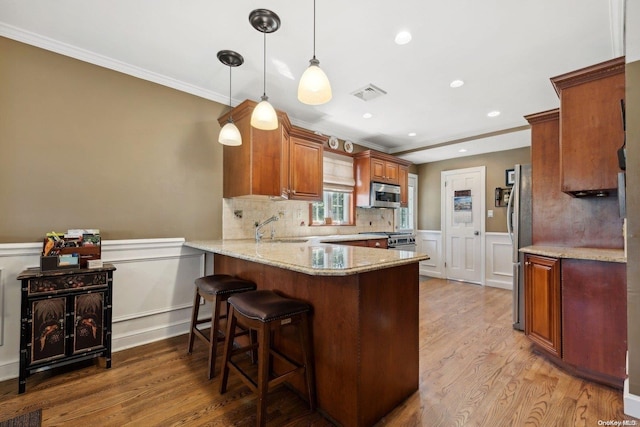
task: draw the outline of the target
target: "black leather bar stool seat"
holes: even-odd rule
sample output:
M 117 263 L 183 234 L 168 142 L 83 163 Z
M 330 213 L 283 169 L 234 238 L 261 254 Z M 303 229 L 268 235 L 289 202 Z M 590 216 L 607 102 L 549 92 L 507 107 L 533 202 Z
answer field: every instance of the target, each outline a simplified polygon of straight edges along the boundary
M 198 337 L 208 344 L 209 348 L 209 365 L 208 378 L 211 379 L 215 374 L 215 363 L 217 347 L 218 342 L 224 340 L 224 334 L 220 327 L 220 320 L 227 318 L 228 309 L 223 313 L 221 309 L 222 304 L 226 302 L 229 296 L 237 293 L 255 290 L 257 286 L 251 281 L 245 280 L 234 276 L 223 274 L 215 274 L 198 278 L 195 281 L 196 288 L 193 306 L 188 346 L 188 353 L 191 354 L 193 347 L 195 337 Z M 200 304 L 200 298 L 210 302 L 212 306 L 212 317 L 198 320 Z M 201 330 L 197 326 L 201 324 L 211 322 L 210 332 L 208 336 Z
M 315 380 L 313 368 L 313 354 L 311 346 L 311 335 L 309 317 L 312 307 L 304 301 L 283 297 L 270 290 L 257 290 L 233 295 L 228 299 L 229 307 L 229 315 L 223 356 L 222 373 L 220 392 L 225 393 L 230 369 L 236 372 L 247 386 L 258 395 L 256 426 L 264 426 L 266 422 L 266 398 L 269 388 L 283 382 L 293 375 L 302 375 L 306 384 L 310 409 L 315 411 L 316 401 Z M 272 347 L 272 334 L 279 329 L 290 325 L 297 325 L 302 361 L 298 362 Z M 256 381 L 232 357 L 249 351 L 253 352 L 257 349 L 258 372 Z M 249 329 L 257 334 L 257 341 L 247 346 L 234 349 L 232 337 L 238 325 Z M 280 367 L 290 369 L 285 372 L 277 375 L 269 370 L 277 358 L 280 362 Z

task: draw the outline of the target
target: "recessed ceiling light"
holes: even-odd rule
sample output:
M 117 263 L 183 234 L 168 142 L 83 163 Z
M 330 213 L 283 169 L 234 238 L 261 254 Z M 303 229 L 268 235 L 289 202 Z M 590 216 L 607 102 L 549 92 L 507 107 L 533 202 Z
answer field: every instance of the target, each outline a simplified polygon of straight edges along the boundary
M 496 111 L 492 111 L 487 114 L 488 117 L 496 117 L 500 115 L 501 114 L 500 111 L 494 110 Z
M 450 85 L 451 88 L 456 88 L 460 87 L 464 85 L 464 81 L 460 80 L 455 80 L 451 82 Z
M 462 153 L 467 152 L 467 149 L 461 148 L 463 149 L 459 149 L 458 152 Z
M 408 133 L 408 136 L 413 137 L 417 135 L 416 132 L 412 132 Z
M 396 35 L 395 40 L 396 44 L 401 45 L 402 45 L 406 44 L 410 42 L 412 38 L 411 34 L 407 31 L 401 31 Z
M 363 116 L 363 118 L 368 119 L 372 117 L 372 114 L 370 113 L 364 113 Z

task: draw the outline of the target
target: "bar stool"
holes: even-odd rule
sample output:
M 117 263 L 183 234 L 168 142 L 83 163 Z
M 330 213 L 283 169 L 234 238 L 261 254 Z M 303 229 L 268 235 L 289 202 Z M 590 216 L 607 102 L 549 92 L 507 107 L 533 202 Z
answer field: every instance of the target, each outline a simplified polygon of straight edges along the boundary
M 316 401 L 315 380 L 313 370 L 313 355 L 311 347 L 311 335 L 309 317 L 311 306 L 303 301 L 283 297 L 270 290 L 257 290 L 234 295 L 228 299 L 229 310 L 223 357 L 222 374 L 220 389 L 221 394 L 225 392 L 230 369 L 239 374 L 243 382 L 258 396 L 256 425 L 264 426 L 266 422 L 266 399 L 269 388 L 283 382 L 292 375 L 297 374 L 303 375 L 307 388 L 310 409 L 315 411 Z M 300 365 L 271 346 L 272 333 L 287 325 L 297 325 L 303 361 Z M 257 381 L 253 380 L 231 357 L 249 350 L 253 352 L 257 347 L 257 358 L 258 368 Z M 234 349 L 232 337 L 238 324 L 257 332 L 257 342 L 244 347 Z M 274 357 L 280 360 L 293 369 L 277 376 L 269 372 Z
M 227 301 L 228 297 L 234 294 L 247 291 L 255 290 L 257 286 L 253 282 L 229 275 L 223 274 L 215 274 L 202 277 L 195 280 L 196 287 L 189 336 L 188 349 L 187 353 L 191 354 L 193 347 L 195 337 L 198 337 L 208 344 L 209 348 L 209 362 L 208 379 L 213 378 L 215 371 L 215 366 L 216 352 L 218 341 L 224 341 L 224 334 L 219 325 L 220 320 L 228 317 L 228 305 L 227 308 L 227 315 L 221 312 L 222 304 Z M 198 320 L 200 301 L 201 296 L 205 300 L 210 302 L 212 306 L 212 317 Z M 205 335 L 203 331 L 197 328 L 199 324 L 211 322 L 211 326 L 209 336 Z

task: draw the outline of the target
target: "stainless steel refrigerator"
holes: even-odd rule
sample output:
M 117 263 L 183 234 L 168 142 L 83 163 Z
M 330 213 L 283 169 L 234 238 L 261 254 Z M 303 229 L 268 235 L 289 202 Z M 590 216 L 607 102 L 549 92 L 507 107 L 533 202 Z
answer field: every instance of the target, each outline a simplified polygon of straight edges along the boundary
M 513 270 L 513 328 L 523 330 L 525 326 L 524 309 L 524 254 L 520 253 L 519 249 L 532 244 L 532 200 L 531 165 L 514 165 L 514 180 L 507 207 L 507 229 L 510 236 L 513 250 L 512 256 Z

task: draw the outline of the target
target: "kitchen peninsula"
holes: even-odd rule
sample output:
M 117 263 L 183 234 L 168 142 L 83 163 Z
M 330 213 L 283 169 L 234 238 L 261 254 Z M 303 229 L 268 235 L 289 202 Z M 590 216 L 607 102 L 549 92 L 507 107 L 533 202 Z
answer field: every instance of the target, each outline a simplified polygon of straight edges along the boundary
M 271 289 L 290 297 L 305 300 L 313 306 L 312 327 L 317 393 L 319 410 L 333 420 L 344 426 L 367 426 L 372 425 L 417 390 L 419 377 L 418 332 L 419 279 L 418 262 L 430 258 L 419 253 L 344 245 L 339 244 L 341 239 L 308 238 L 296 240 L 266 240 L 258 243 L 248 240 L 194 241 L 185 243 L 190 247 L 214 253 L 214 272 L 232 274 L 254 281 L 260 289 Z M 301 388 L 302 384 L 292 383 L 294 387 Z

